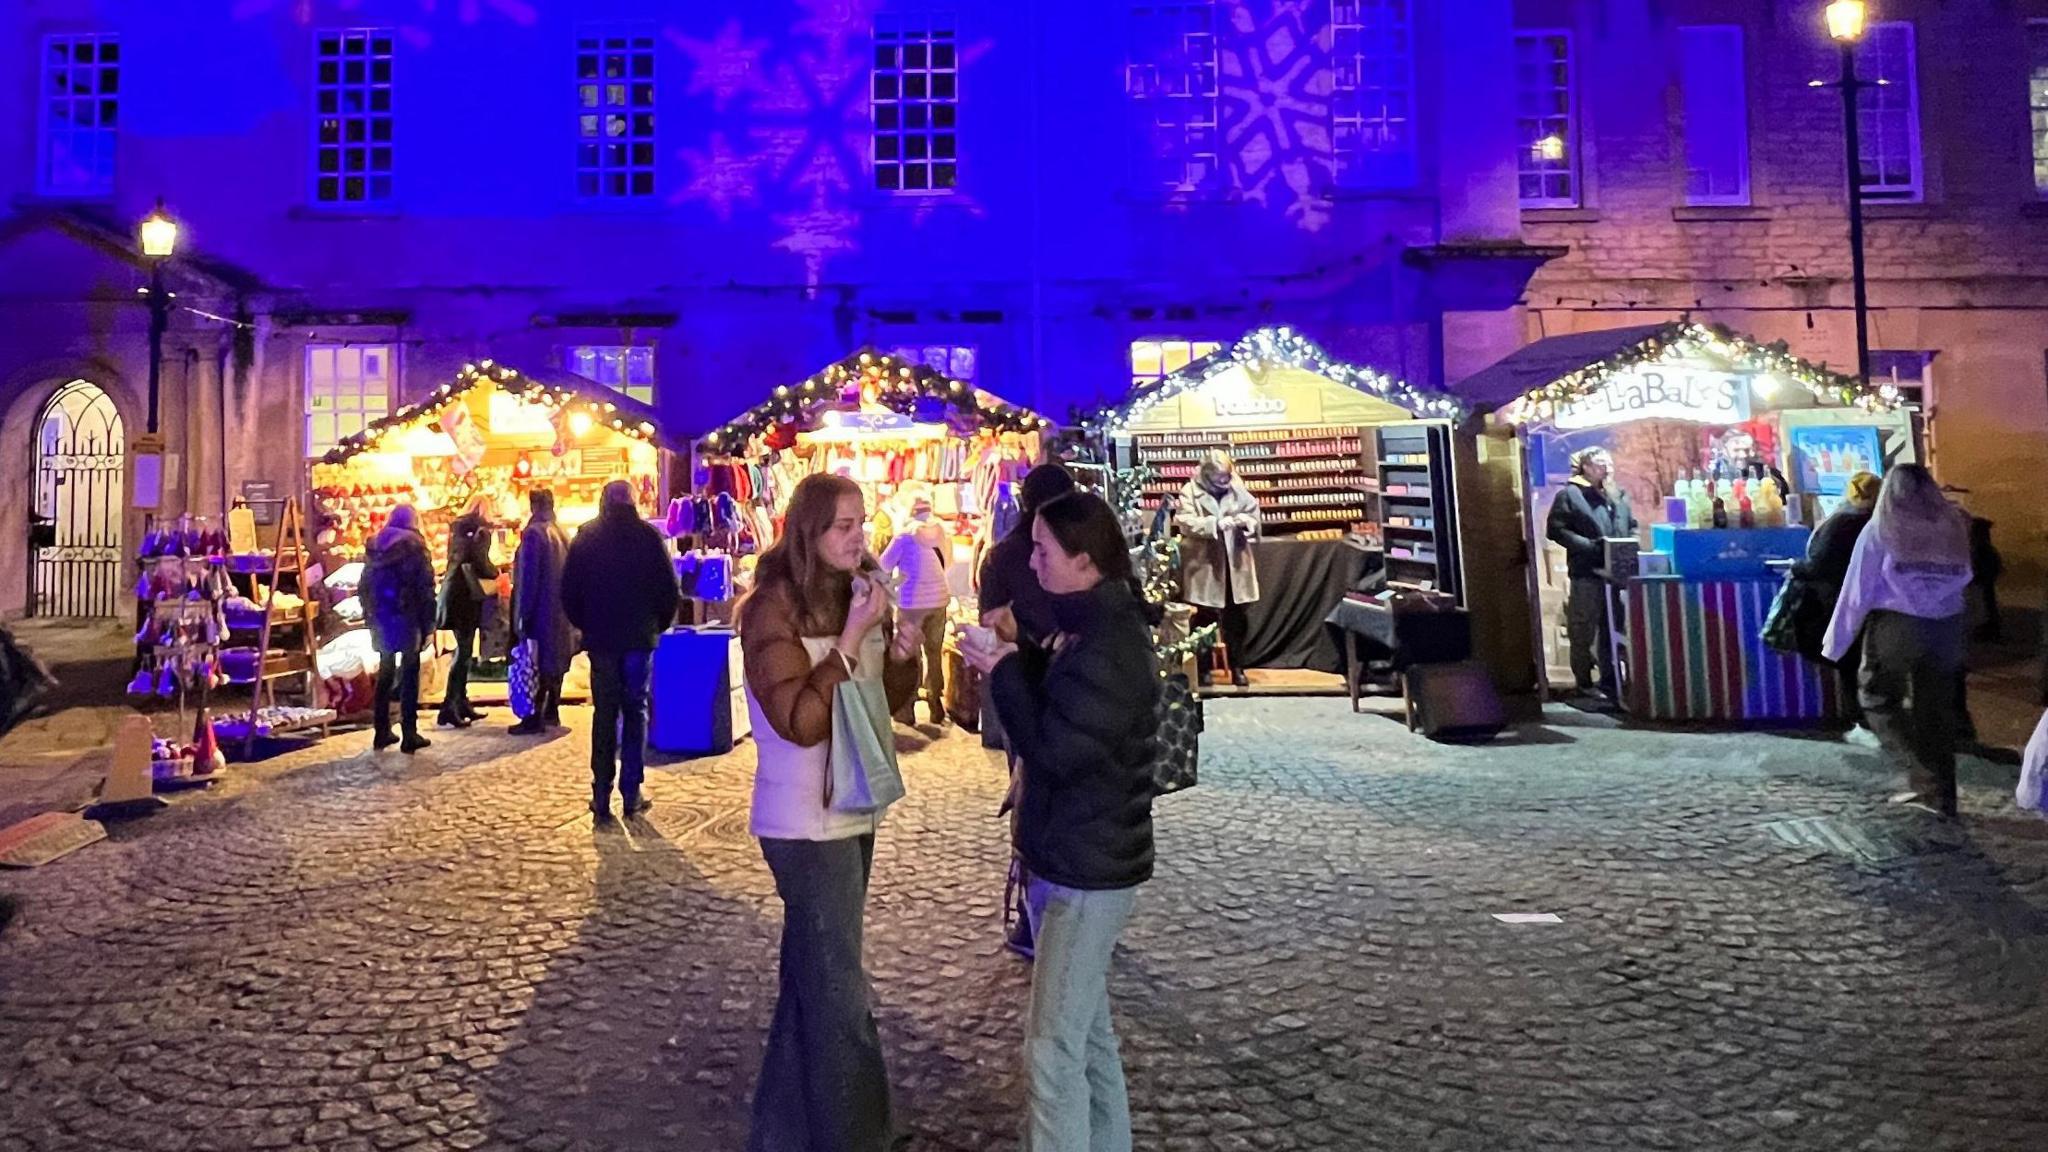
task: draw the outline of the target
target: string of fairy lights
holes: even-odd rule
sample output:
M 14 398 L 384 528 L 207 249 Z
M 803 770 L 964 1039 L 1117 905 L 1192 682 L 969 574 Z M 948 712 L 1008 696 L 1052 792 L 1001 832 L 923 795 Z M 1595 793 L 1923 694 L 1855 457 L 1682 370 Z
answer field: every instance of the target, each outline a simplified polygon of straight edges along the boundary
M 528 402 L 588 418 L 592 425 L 645 443 L 656 444 L 660 438 L 656 424 L 636 405 L 590 394 L 610 391 L 594 383 L 587 392 L 568 385 L 545 384 L 490 359 L 464 365 L 459 375 L 420 400 L 376 421 L 341 441 L 321 458 L 325 464 L 339 464 L 374 448 L 386 434 L 428 418 L 436 418 L 452 402 L 472 388 L 487 382 Z
M 1119 404 L 1077 415 L 1077 424 L 1095 434 L 1114 432 L 1136 422 L 1156 407 L 1204 385 L 1221 374 L 1241 367 L 1256 375 L 1275 366 L 1307 371 L 1398 406 L 1419 417 L 1461 420 L 1470 412 L 1468 406 L 1455 396 L 1418 388 L 1377 370 L 1332 358 L 1320 345 L 1288 326 L 1256 329 L 1228 348 L 1219 350 L 1154 383 L 1141 388 Z
M 966 382 L 889 354 L 868 350 L 828 366 L 800 384 L 778 386 L 767 400 L 702 437 L 699 451 L 710 456 L 737 455 L 747 451 L 751 442 L 775 426 L 808 420 L 821 409 L 842 403 L 851 385 L 857 387 L 863 400 L 909 416 L 921 400 L 938 400 L 972 421 L 976 427 L 1001 432 L 1047 432 L 1052 422 L 1027 408 L 994 399 Z
M 1876 413 L 1896 410 L 1902 402 L 1898 389 L 1888 382 L 1873 385 L 1797 358 L 1784 343 L 1761 344 L 1738 335 L 1727 328 L 1680 320 L 1664 327 L 1647 339 L 1572 372 L 1506 405 L 1500 416 L 1511 425 L 1538 422 L 1553 419 L 1559 408 L 1585 399 L 1600 391 L 1613 377 L 1638 368 L 1691 357 L 1705 357 L 1729 364 L 1732 371 L 1767 374 L 1792 381 L 1808 390 L 1817 401 Z

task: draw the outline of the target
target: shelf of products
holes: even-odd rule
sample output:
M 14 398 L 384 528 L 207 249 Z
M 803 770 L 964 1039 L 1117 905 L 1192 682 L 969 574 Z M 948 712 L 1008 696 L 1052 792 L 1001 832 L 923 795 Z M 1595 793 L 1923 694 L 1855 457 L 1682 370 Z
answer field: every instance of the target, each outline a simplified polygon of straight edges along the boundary
M 1245 430 L 1188 431 L 1138 434 L 1134 442 L 1138 461 L 1159 473 L 1141 494 L 1140 505 L 1149 509 L 1179 495 L 1209 452 L 1220 449 L 1230 452 L 1242 482 L 1261 504 L 1263 529 L 1267 535 L 1300 538 L 1336 538 L 1351 525 L 1376 519 L 1378 479 L 1368 457 L 1373 444 L 1366 430 L 1352 426 Z
M 1386 535 L 1385 552 L 1390 583 L 1459 595 L 1461 586 L 1456 529 L 1456 509 L 1451 479 L 1449 430 L 1439 424 L 1386 425 L 1376 429 L 1377 470 L 1383 509 L 1382 528 Z
M 296 678 L 309 703 L 314 699 L 313 682 L 317 665 L 319 606 L 305 586 L 308 559 L 297 500 L 275 501 L 275 538 L 265 553 L 270 563 L 259 570 L 234 574 L 247 582 L 224 606 L 225 643 L 220 655 L 220 668 L 228 682 L 250 688 L 251 704 L 232 738 L 242 739 L 245 755 L 252 753 L 255 739 L 271 734 L 260 721 L 267 713 L 281 715 L 317 711 L 313 709 L 286 709 L 277 704 L 277 682 Z M 231 531 L 238 517 L 244 520 L 241 531 L 254 535 L 254 510 L 244 505 L 230 513 Z M 334 719 L 331 713 L 313 725 L 325 729 Z

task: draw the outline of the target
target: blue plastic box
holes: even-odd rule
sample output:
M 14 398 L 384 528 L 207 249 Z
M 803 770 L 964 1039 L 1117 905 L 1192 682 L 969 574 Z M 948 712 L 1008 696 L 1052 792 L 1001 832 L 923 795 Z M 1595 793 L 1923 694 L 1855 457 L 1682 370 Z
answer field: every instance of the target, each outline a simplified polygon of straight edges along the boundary
M 1740 529 L 1693 528 L 1664 524 L 1652 525 L 1652 539 L 1655 550 L 1671 555 L 1673 573 L 1687 579 L 1752 578 L 1772 575 L 1766 565 L 1772 560 L 1803 559 L 1811 529 L 1801 526 Z

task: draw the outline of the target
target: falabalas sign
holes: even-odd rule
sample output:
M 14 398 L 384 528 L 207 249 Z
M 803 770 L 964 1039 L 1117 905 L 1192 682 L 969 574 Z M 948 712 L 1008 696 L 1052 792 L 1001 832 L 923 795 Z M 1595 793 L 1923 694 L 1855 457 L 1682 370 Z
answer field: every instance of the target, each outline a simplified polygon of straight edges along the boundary
M 1558 405 L 1551 420 L 1559 429 L 1580 429 L 1658 418 L 1722 425 L 1742 423 L 1750 420 L 1753 373 L 1734 373 L 1710 366 L 1679 363 L 1628 370 L 1611 376 L 1597 392 L 1576 401 Z

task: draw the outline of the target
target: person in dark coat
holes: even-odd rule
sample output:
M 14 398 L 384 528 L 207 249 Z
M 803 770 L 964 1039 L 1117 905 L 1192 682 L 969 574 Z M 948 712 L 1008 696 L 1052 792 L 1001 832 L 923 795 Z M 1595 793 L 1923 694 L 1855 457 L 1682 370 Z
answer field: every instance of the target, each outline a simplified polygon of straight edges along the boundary
M 1808 541 L 1807 554 L 1798 574 L 1811 580 L 1821 592 L 1826 615 L 1831 618 L 1860 537 L 1870 521 L 1881 484 L 1880 476 L 1864 470 L 1850 477 L 1841 504 L 1815 528 Z M 1863 722 L 1857 686 L 1861 663 L 1862 644 L 1859 636 L 1841 662 L 1833 665 L 1839 681 L 1845 716 L 1858 726 Z M 1824 660 L 1818 649 L 1808 658 Z
M 609 818 L 609 797 L 616 774 L 624 816 L 635 816 L 649 806 L 642 793 L 650 661 L 658 637 L 673 621 L 680 595 L 670 551 L 661 533 L 640 516 L 628 481 L 612 481 L 603 490 L 598 518 L 580 530 L 568 551 L 562 578 L 562 606 L 570 622 L 581 633 L 583 649 L 589 656 L 594 715 L 592 742 L 593 813 L 601 819 Z
M 532 713 L 511 728 L 512 734 L 535 735 L 560 725 L 561 686 L 576 648 L 576 635 L 563 606 L 563 575 L 570 546 L 569 538 L 556 519 L 554 493 L 538 488 L 529 494 L 531 516 L 523 531 L 514 564 L 513 617 L 516 643 L 533 643 L 537 683 Z
M 1055 629 L 1049 599 L 1032 569 L 1033 527 L 1037 510 L 1051 501 L 1074 491 L 1076 484 L 1070 472 L 1061 464 L 1049 463 L 1032 468 L 1018 487 L 1019 518 L 1010 533 L 989 550 L 978 575 L 978 604 L 984 626 L 993 629 L 1006 641 L 1039 643 Z
M 467 690 L 486 601 L 500 573 L 491 556 L 492 540 L 488 497 L 479 495 L 451 526 L 447 569 L 440 588 L 439 626 L 455 634 L 455 648 L 436 725 L 445 728 L 466 728 L 485 715 L 469 703 Z
M 1029 900 L 1037 936 L 1025 1055 L 1029 1103 L 1023 1131 L 1025 1149 L 1129 1148 L 1131 1140 L 1128 1100 L 1106 982 L 1115 943 L 1134 906 L 1136 888 L 1152 877 L 1154 854 L 1151 812 L 1160 676 L 1146 607 L 1136 584 L 1122 529 L 1109 505 L 1093 494 L 1075 493 L 1046 503 L 1034 519 L 1034 569 L 1050 597 L 1056 630 L 1041 644 L 970 648 L 969 661 L 991 674 L 993 698 L 1019 762 L 1013 839 L 1030 875 Z
M 1582 696 L 1597 692 L 1611 701 L 1618 697 L 1618 683 L 1608 642 L 1609 624 L 1605 583 L 1600 574 L 1605 561 L 1603 539 L 1635 536 L 1636 524 L 1625 491 L 1609 481 L 1613 461 L 1605 448 L 1591 447 L 1572 454 L 1572 475 L 1553 502 L 1547 518 L 1547 538 L 1566 549 L 1569 584 L 1567 620 L 1571 665 L 1577 690 Z
M 385 527 L 369 544 L 359 594 L 380 660 L 374 696 L 374 748 L 381 750 L 395 743 L 408 755 L 431 745 L 419 735 L 417 723 L 421 651 L 434 631 L 436 614 L 434 569 L 427 543 L 417 526 L 417 513 L 411 505 L 400 505 L 392 511 Z M 394 687 L 397 691 L 402 739 L 392 735 L 390 717 Z

